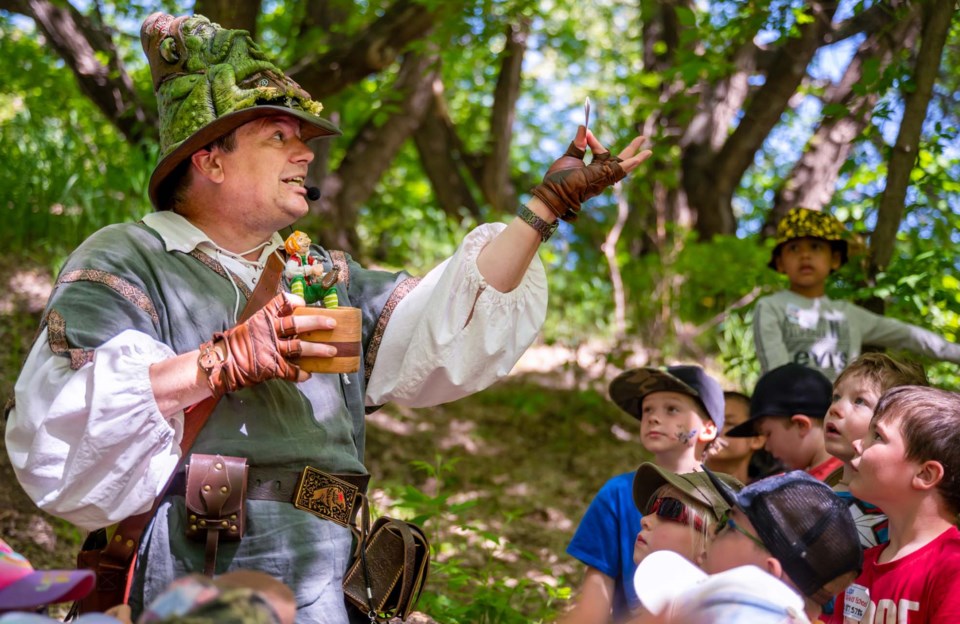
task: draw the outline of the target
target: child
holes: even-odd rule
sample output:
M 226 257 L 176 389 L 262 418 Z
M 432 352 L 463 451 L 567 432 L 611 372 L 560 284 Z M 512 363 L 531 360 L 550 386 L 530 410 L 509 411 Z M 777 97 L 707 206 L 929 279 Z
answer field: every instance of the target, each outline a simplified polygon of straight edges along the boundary
M 722 390 L 719 383 L 697 366 L 671 366 L 665 371 L 651 368 L 629 369 L 614 379 L 609 387 L 612 400 L 629 414 L 640 420 L 641 445 L 654 456 L 653 463 L 675 473 L 685 473 L 697 470 L 707 447 L 715 438 L 724 421 Z M 611 617 L 619 623 L 639 604 L 631 582 L 636 567 L 633 560 L 635 541 L 641 530 L 641 516 L 633 499 L 633 471 L 612 478 L 604 485 L 589 506 L 566 552 L 587 566 L 583 583 L 573 608 L 562 621 L 566 624 L 607 622 Z
M 866 549 L 887 542 L 887 518 L 878 507 L 854 497 L 849 491 L 848 484 L 855 471 L 850 463 L 855 455 L 853 442 L 861 439 L 866 435 L 874 410 L 881 395 L 893 387 L 908 385 L 929 385 L 922 367 L 914 363 L 902 363 L 886 355 L 878 353 L 865 353 L 854 360 L 836 379 L 830 408 L 824 420 L 825 447 L 828 453 L 843 462 L 842 468 L 826 480 L 847 504 L 859 530 L 861 543 Z
M 744 565 L 710 575 L 673 552 L 661 551 L 650 555 L 639 566 L 634 579 L 635 587 L 646 612 L 632 620 L 629 624 L 707 624 L 730 623 L 753 624 L 811 624 L 804 611 L 804 600 L 793 588 L 755 565 Z
M 834 301 L 825 296 L 825 285 L 830 274 L 845 263 L 848 255 L 847 234 L 840 222 L 833 216 L 804 208 L 794 208 L 780 221 L 777 231 L 777 243 L 768 266 L 786 275 L 790 283 L 789 289 L 758 299 L 753 316 L 755 345 L 762 371 L 766 372 L 789 362 L 805 365 L 820 371 L 832 381 L 860 352 L 862 344 L 907 349 L 934 358 L 960 363 L 960 347 L 927 330 L 893 319 L 878 315 L 846 301 Z
M 762 376 L 758 382 L 751 400 L 750 419 L 727 432 L 726 436 L 732 438 L 753 436 L 759 433 L 765 436 L 765 448 L 789 469 L 806 471 L 819 480 L 824 480 L 842 465 L 841 461 L 829 455 L 825 449 L 823 430 L 823 419 L 830 405 L 832 386 L 829 380 L 815 370 L 797 364 L 789 363 L 773 370 Z
M 716 488 L 731 506 L 731 511 L 708 548 L 703 568 L 707 573 L 713 574 L 745 565 L 754 565 L 784 582 L 802 597 L 805 614 L 812 621 L 820 617 L 822 606 L 830 601 L 834 594 L 845 589 L 861 570 L 863 557 L 855 526 L 846 506 L 826 485 L 800 470 L 759 480 L 736 493 L 706 469 Z M 716 621 L 735 621 L 730 618 Z
M 960 394 L 928 387 L 903 386 L 890 390 L 881 397 L 864 439 L 853 443 L 857 454 L 851 462 L 853 473 L 848 487 L 854 496 L 874 503 L 885 511 L 889 520 L 889 543 L 866 550 L 863 572 L 838 600 L 838 607 L 829 622 L 857 622 L 873 624 L 891 622 L 915 624 L 960 622 L 960 532 L 956 526 L 960 505 Z
M 725 420 L 724 427 L 719 439 L 718 449 L 711 453 L 706 460 L 706 465 L 716 472 L 728 474 L 743 483 L 749 482 L 749 469 L 754 453 L 762 449 L 764 445 L 764 438 L 760 436 L 753 436 L 740 438 L 730 438 L 726 435 L 729 430 L 749 420 L 750 408 L 750 398 L 742 393 L 727 390 L 724 394 L 725 404 Z
M 676 552 L 697 565 L 702 565 L 709 542 L 715 533 L 719 521 L 729 509 L 729 505 L 715 488 L 706 474 L 702 472 L 676 474 L 648 462 L 641 465 L 637 471 L 633 483 L 633 493 L 635 505 L 642 513 L 641 523 L 642 529 L 637 536 L 634 548 L 634 562 L 639 565 L 648 554 L 663 550 Z M 736 491 L 742 490 L 743 484 L 729 475 L 719 473 L 718 477 Z

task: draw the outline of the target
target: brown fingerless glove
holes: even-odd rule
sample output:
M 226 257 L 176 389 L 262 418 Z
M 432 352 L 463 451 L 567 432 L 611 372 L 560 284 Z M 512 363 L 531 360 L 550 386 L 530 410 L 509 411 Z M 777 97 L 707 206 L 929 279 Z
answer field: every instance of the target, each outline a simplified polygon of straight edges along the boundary
M 286 359 L 298 357 L 300 353 L 300 339 L 281 337 L 293 333 L 292 312 L 293 308 L 283 295 L 278 295 L 246 321 L 228 330 L 214 334 L 212 343 L 222 339 L 226 354 L 218 372 L 208 376 L 208 383 L 215 397 L 274 378 L 297 382 L 300 368 Z
M 571 142 L 565 154 L 550 166 L 541 184 L 532 189 L 531 193 L 540 199 L 561 219 L 568 221 L 575 221 L 583 202 L 599 194 L 605 189 L 624 178 L 626 174 L 620 165 L 620 159 L 612 156 L 609 152 L 595 155 L 590 165 L 583 163 L 584 151 Z

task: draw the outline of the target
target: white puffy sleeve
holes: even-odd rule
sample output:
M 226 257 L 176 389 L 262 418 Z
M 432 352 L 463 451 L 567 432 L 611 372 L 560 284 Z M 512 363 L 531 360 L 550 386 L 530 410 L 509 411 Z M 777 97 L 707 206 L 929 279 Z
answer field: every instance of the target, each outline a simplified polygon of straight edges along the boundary
M 506 227 L 502 224 L 485 224 L 470 232 L 453 256 L 428 273 L 397 305 L 387 323 L 367 387 L 366 404 L 377 405 L 391 401 L 411 407 L 422 407 L 452 401 L 483 389 L 506 376 L 535 338 L 545 320 L 547 305 L 547 284 L 543 266 L 538 257 L 534 258 L 517 289 L 503 294 L 486 283 L 477 266 L 477 258 L 483 247 Z
M 182 436 L 183 412 L 166 419 L 158 410 L 148 375 L 151 364 L 176 355 L 169 347 L 138 331 L 126 330 L 96 349 L 92 361 L 73 371 L 69 359 L 54 355 L 49 347 L 45 329 L 36 341 L 15 387 L 16 404 L 7 421 L 6 445 L 12 466 L 26 492 L 42 509 L 88 530 L 96 529 L 148 510 L 176 467 L 180 455 L 179 442 Z

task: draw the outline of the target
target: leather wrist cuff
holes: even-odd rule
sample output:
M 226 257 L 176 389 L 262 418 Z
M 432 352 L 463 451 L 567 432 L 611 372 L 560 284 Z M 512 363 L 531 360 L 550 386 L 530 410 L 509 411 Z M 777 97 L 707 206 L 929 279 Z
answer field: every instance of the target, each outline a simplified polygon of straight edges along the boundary
M 518 209 L 517 216 L 540 234 L 541 242 L 545 242 L 551 237 L 558 227 L 558 222 L 548 223 L 536 214 L 525 205 L 521 204 L 520 208 Z
M 227 386 L 224 382 L 223 375 L 223 368 L 224 358 L 216 348 L 214 344 L 215 340 L 211 340 L 201 345 L 198 360 L 198 366 L 205 373 L 208 386 L 210 387 L 215 398 L 221 398 L 227 391 Z

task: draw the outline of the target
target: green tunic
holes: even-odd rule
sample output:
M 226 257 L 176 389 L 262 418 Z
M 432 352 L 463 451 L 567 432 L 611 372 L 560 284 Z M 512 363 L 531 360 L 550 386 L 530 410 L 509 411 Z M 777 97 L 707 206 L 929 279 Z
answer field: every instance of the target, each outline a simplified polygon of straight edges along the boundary
M 238 290 L 242 309 L 247 288 L 204 253 L 167 252 L 158 234 L 142 223 L 109 226 L 90 237 L 71 256 L 59 277 L 45 316 L 53 352 L 69 357 L 75 369 L 90 360 L 94 349 L 125 330 L 135 329 L 167 345 L 177 353 L 191 352 L 215 333 L 235 325 L 234 312 Z M 301 469 L 305 464 L 338 473 L 363 473 L 365 371 L 384 327 L 383 313 L 405 274 L 364 270 L 347 256 L 312 247 L 311 253 L 319 257 L 328 271 L 336 260 L 346 277 L 336 286 L 341 304 L 362 309 L 362 344 L 361 371 L 350 375 L 316 375 L 302 385 L 276 379 L 227 395 L 220 401 L 191 451 L 247 457 L 251 466 Z M 240 568 L 258 569 L 278 577 L 296 590 L 299 605 L 312 603 L 322 588 L 312 587 L 310 581 L 331 565 L 343 569 L 347 562 L 324 540 L 342 539 L 341 528 L 281 502 L 249 501 L 246 535 L 241 543 L 222 544 L 218 556 L 217 573 Z M 142 542 L 131 603 L 138 612 L 140 587 L 146 604 L 177 576 L 203 570 L 203 546 L 183 538 L 184 501 L 181 495 L 168 496 Z

